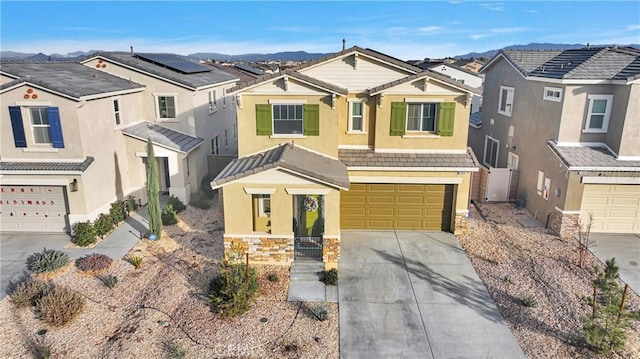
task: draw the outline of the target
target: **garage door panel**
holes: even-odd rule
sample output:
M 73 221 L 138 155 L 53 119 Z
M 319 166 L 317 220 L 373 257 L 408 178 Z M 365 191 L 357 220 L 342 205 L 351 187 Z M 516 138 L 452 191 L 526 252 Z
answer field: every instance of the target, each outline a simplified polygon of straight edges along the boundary
M 639 201 L 637 198 L 627 197 L 614 197 L 610 199 L 610 205 L 619 206 L 637 206 L 639 205 Z
M 393 216 L 394 212 L 394 208 L 370 208 L 365 212 L 370 216 Z
M 581 217 L 584 222 L 590 213 L 593 217 L 591 232 L 597 232 L 624 233 L 633 233 L 640 232 L 640 186 L 636 185 L 617 185 L 595 184 L 585 184 L 583 192 L 583 199 L 581 205 Z
M 400 193 L 424 193 L 425 191 L 425 187 L 423 186 L 419 186 L 407 184 L 401 184 L 397 185 L 397 191 Z
M 395 229 L 401 229 L 412 230 L 423 229 L 423 221 L 419 220 L 397 220 L 395 224 Z
M 369 184 L 368 187 L 368 192 L 389 192 L 393 193 L 396 189 L 394 184 Z
M 371 220 L 367 220 L 365 225 L 367 228 L 386 229 L 394 229 L 394 221 L 392 220 L 387 220 L 369 219 Z
M 408 197 L 403 194 L 402 196 L 398 196 L 397 199 L 397 203 L 400 205 L 408 204 L 409 205 L 422 205 L 424 202 L 424 197 L 422 196 Z
M 373 195 L 369 197 L 367 202 L 371 204 L 392 204 L 395 202 L 393 196 L 385 196 Z
M 67 206 L 64 193 L 64 188 L 59 186 L 0 186 L 2 195 L 0 199 L 0 223 L 2 231 L 13 231 L 52 232 L 62 232 L 66 230 L 67 224 Z
M 359 207 L 355 208 L 342 208 L 341 212 L 349 216 L 364 216 L 366 215 L 366 211 L 364 207 Z
M 398 208 L 396 214 L 399 216 L 420 216 L 420 217 L 424 215 L 424 210 L 420 208 Z

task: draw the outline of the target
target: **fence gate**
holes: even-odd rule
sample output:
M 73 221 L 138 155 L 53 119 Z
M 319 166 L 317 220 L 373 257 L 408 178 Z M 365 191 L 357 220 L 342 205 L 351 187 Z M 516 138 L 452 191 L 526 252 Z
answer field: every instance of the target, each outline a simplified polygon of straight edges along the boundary
M 306 257 L 310 257 L 314 258 L 322 257 L 322 253 L 323 243 L 322 236 L 308 236 L 304 237 L 300 236 L 296 236 L 294 241 L 295 251 L 295 258 Z
M 506 202 L 509 200 L 509 196 L 511 181 L 511 169 L 507 168 L 488 168 L 485 197 L 485 201 L 490 202 Z

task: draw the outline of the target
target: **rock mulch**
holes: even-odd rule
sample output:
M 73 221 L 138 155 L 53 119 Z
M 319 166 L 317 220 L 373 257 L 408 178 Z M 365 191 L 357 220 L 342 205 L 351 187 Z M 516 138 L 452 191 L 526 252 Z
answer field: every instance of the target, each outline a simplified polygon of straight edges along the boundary
M 112 289 L 108 289 L 96 278 L 80 271 L 71 264 L 47 278 L 52 284 L 69 287 L 87 298 L 87 303 L 82 313 L 69 324 L 58 328 L 49 326 L 36 319 L 32 308 L 17 309 L 6 298 L 0 302 L 0 358 L 32 358 L 29 342 L 38 337 L 38 330 L 47 329 L 43 337 L 53 345 L 53 358 L 133 358 L 168 357 L 173 349 L 180 348 L 186 350 L 186 357 L 203 358 L 235 357 L 250 358 L 339 358 L 338 309 L 336 304 L 328 304 L 332 314 L 328 320 L 321 322 L 312 317 L 306 303 L 286 302 L 289 280 L 288 266 L 256 266 L 260 280 L 260 294 L 252 310 L 231 320 L 220 318 L 211 311 L 206 295 L 210 279 L 217 273 L 223 255 L 222 228 L 222 215 L 218 209 L 200 210 L 190 206 L 178 215 L 181 221 L 177 225 L 165 227 L 161 239 L 157 241 L 142 240 L 128 254 L 143 257 L 142 266 L 138 269 L 123 259 L 116 259 L 106 273 L 117 276 L 118 284 Z M 266 278 L 275 273 L 279 280 L 273 283 Z
M 532 216 L 525 210 L 516 208 L 510 204 L 483 204 L 478 207 L 486 220 L 485 222 L 474 207 L 469 220 L 470 229 L 467 233 L 458 237 L 475 269 L 528 358 L 605 358 L 586 347 L 583 337 L 581 317 L 589 312 L 591 308 L 582 306 L 579 296 L 590 295 L 592 291 L 590 268 L 604 265 L 589 252 L 585 268 L 579 268 L 576 242 L 572 239 L 565 239 L 547 234 L 544 228 L 523 228 L 516 220 Z M 636 321 L 628 332 L 627 348 L 609 357 L 618 358 L 640 358 L 640 323 Z M 627 300 L 631 310 L 640 311 L 640 298 L 631 290 Z M 520 300 L 531 295 L 537 300 L 537 307 L 525 307 Z

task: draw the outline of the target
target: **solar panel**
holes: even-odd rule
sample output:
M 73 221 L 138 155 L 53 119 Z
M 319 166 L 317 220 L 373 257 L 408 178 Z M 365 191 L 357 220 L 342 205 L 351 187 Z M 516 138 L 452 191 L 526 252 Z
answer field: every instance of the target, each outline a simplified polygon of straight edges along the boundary
M 264 73 L 264 71 L 247 65 L 239 64 L 235 64 L 237 65 L 233 65 L 237 68 L 248 72 L 257 75 L 263 75 Z
M 155 64 L 161 66 L 186 74 L 198 73 L 211 71 L 211 68 L 207 67 L 172 54 L 163 54 L 141 53 L 136 53 L 137 57 Z

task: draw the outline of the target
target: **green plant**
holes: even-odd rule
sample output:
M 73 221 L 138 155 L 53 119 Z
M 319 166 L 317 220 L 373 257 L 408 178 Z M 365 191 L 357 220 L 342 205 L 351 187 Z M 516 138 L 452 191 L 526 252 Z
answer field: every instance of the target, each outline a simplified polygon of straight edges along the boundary
M 201 181 L 201 188 L 200 188 L 204 195 L 205 195 L 210 199 L 211 199 L 215 196 L 216 190 L 211 189 L 211 183 L 214 179 L 216 176 L 209 174 L 207 174 Z
M 94 253 L 80 258 L 76 259 L 75 264 L 77 268 L 81 270 L 86 272 L 91 271 L 100 271 L 108 269 L 112 265 L 112 260 L 108 255 Z
M 161 210 L 159 198 L 159 190 L 158 167 L 157 161 L 155 155 L 151 138 L 148 138 L 146 149 L 147 154 L 146 171 L 147 176 L 146 181 L 148 201 L 149 227 L 150 232 L 156 235 L 158 239 L 161 238 L 162 226 Z
M 36 301 L 46 294 L 49 289 L 49 287 L 46 282 L 34 277 L 27 277 L 17 283 L 10 281 L 10 290 L 9 301 L 17 307 L 23 307 L 35 305 Z
M 112 218 L 110 214 L 101 213 L 98 217 L 94 222 L 93 226 L 97 235 L 102 238 L 111 231 L 114 227 L 114 223 Z
M 631 325 L 632 316 L 625 311 L 623 295 L 623 290 L 617 282 L 619 269 L 615 262 L 615 257 L 605 261 L 605 267 L 603 271 L 595 265 L 591 273 L 596 276 L 593 281 L 594 289 L 594 296 L 582 296 L 583 304 L 590 306 L 592 310 L 591 315 L 587 315 L 582 318 L 583 327 L 586 342 L 595 349 L 606 354 L 614 350 L 622 349 L 625 346 L 627 337 L 626 332 Z
M 164 225 L 172 225 L 178 223 L 178 218 L 171 204 L 168 204 L 162 212 L 161 217 L 163 226 Z
M 338 282 L 338 271 L 336 268 L 333 268 L 325 272 L 324 281 L 326 285 L 336 285 Z
M 114 275 L 109 275 L 111 274 L 107 275 L 101 275 L 97 276 L 98 280 L 106 287 L 110 289 L 114 288 L 118 281 L 117 277 Z
M 78 222 L 73 225 L 73 236 L 71 240 L 74 244 L 84 247 L 96 243 L 98 234 L 94 226 L 89 220 L 85 222 Z
M 519 299 L 521 304 L 522 305 L 526 307 L 534 308 L 538 306 L 538 302 L 536 297 L 532 294 L 528 294 Z
M 53 346 L 52 342 L 43 336 L 38 336 L 28 340 L 28 347 L 32 354 L 34 358 L 39 359 L 46 359 L 50 358 L 53 352 Z
M 57 250 L 47 250 L 45 247 L 42 252 L 38 252 L 33 254 L 27 258 L 27 268 L 35 273 L 41 273 L 50 272 L 58 269 L 66 265 L 69 261 L 69 257 L 67 253 Z
M 127 198 L 125 201 L 125 206 L 127 211 L 130 212 L 136 211 L 139 207 L 139 204 L 134 197 L 130 195 Z
M 330 309 L 327 305 L 326 303 L 318 303 L 309 308 L 309 309 L 311 313 L 316 319 L 320 321 L 324 321 L 328 319 L 330 315 Z
M 171 195 L 168 200 L 167 204 L 172 206 L 172 207 L 175 212 L 175 213 L 179 213 L 185 209 L 186 209 L 186 206 L 178 197 Z
M 268 281 L 273 282 L 278 282 L 279 280 L 279 278 L 277 274 L 275 273 L 270 273 L 267 277 Z
M 244 264 L 227 264 L 222 267 L 220 272 L 210 283 L 209 298 L 214 311 L 224 317 L 231 317 L 243 314 L 249 310 L 255 298 L 259 285 L 257 275 L 255 269 L 250 267 L 247 272 Z
M 83 310 L 85 303 L 85 298 L 79 294 L 67 288 L 61 287 L 55 287 L 36 302 L 36 314 L 39 319 L 55 326 L 61 326 L 71 321 Z
M 186 349 L 178 344 L 179 343 L 171 342 L 163 342 L 163 345 L 165 350 L 170 358 L 175 359 L 181 359 L 185 357 L 186 353 Z
M 113 224 L 117 225 L 119 223 L 125 220 L 127 214 L 126 211 L 125 203 L 123 201 L 117 200 L 115 202 L 111 203 L 111 207 L 109 211 Z
M 130 255 L 126 257 L 125 256 L 125 260 L 131 264 L 136 268 L 134 269 L 139 269 L 142 263 L 143 259 L 143 257 L 135 255 Z

